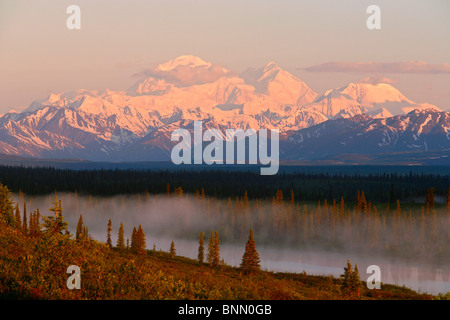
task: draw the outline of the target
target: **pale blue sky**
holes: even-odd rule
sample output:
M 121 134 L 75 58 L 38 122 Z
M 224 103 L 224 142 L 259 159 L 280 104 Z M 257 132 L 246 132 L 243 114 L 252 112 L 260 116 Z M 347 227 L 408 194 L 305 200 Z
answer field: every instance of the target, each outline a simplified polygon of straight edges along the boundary
M 238 73 L 249 67 L 260 67 L 272 60 L 299 77 L 318 93 L 367 77 L 367 74 L 309 72 L 298 69 L 329 62 L 392 62 L 423 61 L 430 64 L 450 63 L 450 0 L 400 0 L 392 1 L 340 0 L 239 0 L 160 0 L 129 0 L 125 1 L 103 0 L 0 0 L 0 113 L 28 106 L 33 100 L 44 98 L 51 92 L 62 92 L 81 88 L 101 90 L 107 88 L 125 91 L 135 80 L 132 75 L 153 64 L 185 54 L 197 55 L 205 60 L 221 64 Z M 450 109 L 450 74 L 408 74 L 395 73 L 381 75 L 392 79 L 394 83 L 406 96 L 415 101 L 432 103 L 444 109 Z M 66 7 L 74 3 L 81 7 L 81 30 L 71 31 L 66 28 Z M 370 31 L 366 28 L 367 8 L 372 3 L 381 7 L 381 30 Z

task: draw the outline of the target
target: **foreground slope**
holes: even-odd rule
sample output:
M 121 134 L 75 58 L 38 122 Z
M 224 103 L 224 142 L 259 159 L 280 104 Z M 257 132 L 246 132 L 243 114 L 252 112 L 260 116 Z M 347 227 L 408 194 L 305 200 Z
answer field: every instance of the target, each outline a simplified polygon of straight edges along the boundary
M 74 241 L 68 236 L 59 234 L 26 236 L 23 231 L 8 225 L 2 217 L 0 223 L 0 299 L 175 299 L 238 299 L 242 300 L 279 299 L 346 299 L 340 292 L 340 280 L 332 277 L 318 276 L 310 276 L 304 273 L 300 274 L 276 273 L 264 271 L 256 274 L 244 274 L 237 268 L 224 265 L 218 268 L 212 268 L 193 260 L 178 256 L 172 259 L 167 252 L 147 251 L 143 256 L 111 249 L 105 244 L 92 240 Z M 431 295 L 417 293 L 407 288 L 383 284 L 380 290 L 363 289 L 363 299 L 433 299 Z M 69 290 L 66 286 L 68 275 L 65 270 L 72 264 L 81 267 L 81 290 Z

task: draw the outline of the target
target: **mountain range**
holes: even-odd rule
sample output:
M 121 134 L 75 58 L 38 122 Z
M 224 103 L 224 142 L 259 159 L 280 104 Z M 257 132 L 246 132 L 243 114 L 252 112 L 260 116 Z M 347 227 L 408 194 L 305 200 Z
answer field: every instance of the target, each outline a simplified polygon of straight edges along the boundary
M 379 154 L 397 152 L 433 152 L 450 149 L 450 112 L 443 111 L 433 105 L 416 103 L 406 97 L 392 85 L 385 83 L 354 83 L 318 94 L 302 81 L 272 62 L 260 68 L 250 68 L 239 75 L 219 65 L 208 62 L 194 56 L 182 56 L 141 72 L 139 80 L 125 91 L 111 91 L 79 90 L 70 92 L 50 94 L 47 98 L 34 101 L 24 112 L 10 112 L 0 117 L 0 153 L 19 156 L 56 159 L 73 158 L 94 161 L 170 161 L 170 152 L 174 144 L 170 138 L 172 132 L 179 128 L 193 129 L 193 121 L 202 120 L 204 128 L 278 129 L 280 133 L 280 154 L 282 159 L 293 160 L 321 160 L 335 157 L 341 154 Z M 443 162 L 448 161 L 443 151 Z

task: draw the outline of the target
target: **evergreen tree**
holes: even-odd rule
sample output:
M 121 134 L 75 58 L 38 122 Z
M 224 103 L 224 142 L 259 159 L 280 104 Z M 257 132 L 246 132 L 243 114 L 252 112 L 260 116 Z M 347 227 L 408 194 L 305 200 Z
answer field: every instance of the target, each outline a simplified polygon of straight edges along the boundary
M 82 239 L 83 235 L 83 220 L 82 215 L 81 213 L 77 224 L 76 233 L 76 240 L 79 241 Z
M 140 224 L 137 230 L 135 226 L 132 232 L 131 239 L 131 246 L 130 248 L 133 253 L 141 255 L 145 253 L 146 243 L 145 234 Z
M 207 263 L 211 266 L 213 266 L 214 253 L 215 247 L 215 243 L 214 234 L 212 230 L 211 233 L 208 244 L 207 259 Z
M 89 239 L 88 226 L 83 226 L 82 236 L 80 237 L 84 240 L 88 240 Z
M 345 296 L 350 299 L 359 299 L 361 295 L 362 286 L 358 269 L 356 264 L 354 269 L 352 269 L 352 266 L 349 260 L 347 260 L 347 267 L 344 267 L 344 274 L 340 275 L 342 281 L 341 288 L 341 293 Z
M 120 250 L 124 250 L 125 248 L 124 231 L 123 223 L 121 222 L 118 233 L 118 237 L 116 247 Z
M 218 267 L 220 263 L 220 243 L 219 236 L 217 231 L 215 231 L 214 249 L 213 254 L 212 264 L 214 267 Z
M 204 261 L 204 238 L 203 240 L 204 235 L 202 231 L 200 234 L 199 246 L 198 253 L 198 260 L 201 265 Z
M 243 200 L 244 208 L 247 208 L 249 204 L 249 200 L 247 191 L 246 189 L 244 195 Z
M 349 296 L 351 293 L 351 288 L 352 284 L 351 283 L 352 267 L 349 260 L 347 260 L 347 267 L 344 267 L 344 273 L 341 275 L 340 276 L 342 282 L 341 287 L 341 293 L 347 296 Z
M 132 253 L 137 253 L 138 249 L 137 251 L 138 244 L 137 246 L 137 231 L 136 227 L 134 227 L 131 236 L 131 244 L 130 249 Z
M 358 191 L 357 200 L 356 211 L 359 212 L 366 212 L 367 210 L 367 203 L 364 192 L 363 190 L 361 193 Z
M 351 281 L 353 285 L 353 295 L 356 299 L 360 299 L 361 298 L 362 284 L 360 278 L 360 276 L 357 265 L 356 263 L 355 266 L 351 276 Z
M 201 200 L 205 200 L 206 199 L 205 192 L 204 188 L 202 186 L 201 195 Z
M 40 218 L 40 214 L 39 209 L 38 207 L 34 214 L 32 214 L 32 218 L 30 220 L 30 234 L 31 236 L 35 236 L 39 235 L 40 231 L 40 222 L 39 224 Z
M 20 230 L 22 227 L 22 225 L 20 211 L 18 203 L 16 203 L 15 210 L 15 219 L 16 227 Z
M 53 203 L 53 207 L 52 207 L 48 210 L 54 212 L 54 216 L 47 216 L 43 218 L 45 231 L 47 234 L 50 233 L 58 233 L 63 234 L 63 231 L 67 231 L 67 227 L 68 223 L 64 221 L 64 219 L 62 213 L 63 209 L 61 204 L 61 200 L 58 200 L 56 197 Z M 26 213 L 25 211 L 24 214 Z
M 171 259 L 172 258 L 174 258 L 176 254 L 175 245 L 173 240 L 171 243 L 170 250 Z
M 449 186 L 447 192 L 446 205 L 447 211 L 450 211 L 450 188 Z
M 23 215 L 23 230 L 24 234 L 28 234 L 27 216 L 26 202 L 24 202 Z
M 176 186 L 173 193 L 178 196 L 182 197 L 184 192 L 181 186 L 177 187 Z
M 240 267 L 243 270 L 247 272 L 255 272 L 260 270 L 260 260 L 259 255 L 256 249 L 256 245 L 253 236 L 253 231 L 251 228 L 250 231 L 244 254 L 243 253 L 242 261 Z
M 345 209 L 345 205 L 344 198 L 342 195 L 341 198 L 339 208 L 339 214 L 341 217 L 344 215 Z
M 428 188 L 426 192 L 425 204 L 425 208 L 427 211 L 428 212 L 432 210 L 434 208 L 435 204 L 434 192 L 434 188 Z
M 145 253 L 146 245 L 146 241 L 145 234 L 141 226 L 142 225 L 139 225 L 136 236 L 137 242 L 137 253 L 141 255 Z
M 1 215 L 5 218 L 7 223 L 13 226 L 17 225 L 15 219 L 14 215 L 14 211 L 13 202 L 11 198 L 11 191 L 7 188 L 9 187 L 2 185 L 0 182 L 0 215 Z
M 40 224 L 40 213 L 39 208 L 37 208 L 36 213 L 36 223 L 35 221 L 36 228 L 36 232 L 38 235 L 41 231 Z
M 30 214 L 29 227 L 29 235 L 31 236 L 35 236 L 37 233 L 37 224 L 36 219 L 37 215 L 36 211 Z
M 281 189 L 278 189 L 275 196 L 273 198 L 273 203 L 275 204 L 279 204 L 283 203 L 283 193 Z
M 111 231 L 112 233 L 112 223 L 111 219 L 109 219 L 107 227 L 107 244 L 109 248 L 112 248 Z
M 30 215 L 29 219 L 29 223 L 28 228 L 30 237 L 31 236 L 33 236 L 34 232 L 34 224 L 35 216 L 35 212 L 31 212 Z

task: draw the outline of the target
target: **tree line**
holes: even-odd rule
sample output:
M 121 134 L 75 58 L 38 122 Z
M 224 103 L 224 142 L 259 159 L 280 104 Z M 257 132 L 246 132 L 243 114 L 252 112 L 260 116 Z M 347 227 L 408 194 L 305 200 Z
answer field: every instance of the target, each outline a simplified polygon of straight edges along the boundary
M 298 171 L 283 172 L 273 176 L 262 176 L 255 172 L 249 171 L 209 170 L 135 170 L 131 169 L 121 170 L 117 169 L 101 170 L 74 170 L 50 168 L 37 168 L 0 166 L 0 180 L 14 192 L 22 192 L 32 195 L 39 195 L 52 193 L 56 190 L 60 192 L 77 192 L 81 194 L 104 196 L 109 196 L 121 194 L 165 194 L 168 186 L 175 187 L 182 186 L 184 192 L 192 194 L 198 190 L 204 190 L 207 196 L 225 199 L 229 197 L 242 196 L 246 190 L 250 198 L 271 199 L 276 190 L 281 190 L 286 195 L 292 190 L 297 201 L 322 201 L 326 198 L 331 199 L 338 199 L 342 196 L 346 199 L 353 199 L 358 190 L 364 190 L 367 197 L 376 202 L 388 203 L 395 205 L 396 200 L 413 203 L 421 202 L 427 189 L 433 187 L 436 195 L 445 197 L 450 181 L 450 175 L 414 173 L 394 174 L 379 173 L 375 174 L 348 174 L 310 173 Z

